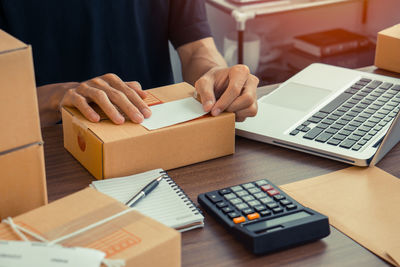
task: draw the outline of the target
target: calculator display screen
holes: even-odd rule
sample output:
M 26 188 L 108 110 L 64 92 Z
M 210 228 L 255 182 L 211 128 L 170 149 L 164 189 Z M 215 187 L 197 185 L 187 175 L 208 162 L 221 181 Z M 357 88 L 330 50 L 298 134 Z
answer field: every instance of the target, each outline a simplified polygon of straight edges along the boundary
M 312 215 L 307 212 L 303 211 L 302 211 L 288 215 L 276 218 L 269 220 L 262 221 L 249 225 L 246 226 L 247 229 L 254 232 L 260 231 L 269 228 L 286 223 L 290 221 L 295 221 L 293 220 L 301 219 Z

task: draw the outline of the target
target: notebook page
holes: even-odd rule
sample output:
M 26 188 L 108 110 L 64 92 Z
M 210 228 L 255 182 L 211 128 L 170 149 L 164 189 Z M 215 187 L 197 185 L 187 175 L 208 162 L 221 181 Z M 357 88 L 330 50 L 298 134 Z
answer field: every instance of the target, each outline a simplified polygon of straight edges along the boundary
M 203 217 L 195 207 L 193 207 L 191 202 L 173 181 L 168 177 L 161 180 L 159 185 L 148 195 L 141 200 L 133 207 L 142 213 L 172 228 L 184 228 L 185 225 L 190 225 L 199 221 L 199 227 L 203 225 Z M 93 187 L 99 191 L 112 197 L 125 204 L 128 200 L 148 183 L 159 176 L 164 172 L 161 168 L 135 175 L 96 181 L 92 182 Z

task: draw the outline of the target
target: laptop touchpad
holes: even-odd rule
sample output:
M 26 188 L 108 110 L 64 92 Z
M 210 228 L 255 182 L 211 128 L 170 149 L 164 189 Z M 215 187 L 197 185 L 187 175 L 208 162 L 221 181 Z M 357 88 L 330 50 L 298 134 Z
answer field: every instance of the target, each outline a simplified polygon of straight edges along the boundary
M 306 111 L 312 108 L 319 103 L 325 99 L 332 91 L 326 89 L 314 87 L 309 86 L 297 83 L 288 83 L 262 99 L 261 102 L 286 108 L 291 109 L 302 111 Z

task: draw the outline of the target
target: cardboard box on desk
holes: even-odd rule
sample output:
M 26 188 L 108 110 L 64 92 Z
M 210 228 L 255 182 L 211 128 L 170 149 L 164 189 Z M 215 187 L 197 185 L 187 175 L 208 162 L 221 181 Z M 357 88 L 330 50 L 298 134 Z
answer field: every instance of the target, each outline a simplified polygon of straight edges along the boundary
M 42 143 L 34 143 L 23 148 L 1 155 L 0 153 L 0 168 L 1 172 L 0 179 L 0 220 L 9 216 L 15 216 L 41 206 L 47 203 L 47 195 L 45 175 L 44 160 L 43 147 Z
M 0 219 L 9 216 L 14 216 L 38 207 L 47 203 L 47 197 L 43 150 L 35 82 L 31 51 L 31 47 L 0 30 L 0 122 L 1 126 L 0 135 Z
M 16 39 L 10 35 L 0 30 L 0 122 L 2 126 L 0 133 L 0 152 L 6 151 L 21 146 L 37 142 L 42 140 L 40 126 L 37 97 L 32 57 L 31 52 L 31 47 Z
M 64 146 L 72 154 L 98 179 L 108 178 L 128 175 L 158 168 L 162 168 L 166 170 L 199 162 L 234 153 L 235 118 L 233 113 L 224 113 L 216 117 L 206 116 L 187 122 L 151 131 L 138 124 L 128 121 L 121 125 L 115 125 L 109 119 L 102 120 L 98 123 L 92 123 L 85 119 L 78 110 L 71 108 L 62 108 L 64 139 Z M 149 98 L 144 100 L 151 104 L 156 104 L 162 102 L 168 102 L 192 96 L 194 91 L 193 87 L 186 83 L 182 83 L 174 85 L 147 90 L 150 94 Z
M 391 27 L 383 30 L 378 33 L 378 37 L 377 42 L 375 60 L 375 65 L 380 68 L 391 71 L 395 72 L 400 73 L 400 24 Z
M 145 216 L 136 211 L 131 211 L 106 223 L 63 241 L 59 244 L 69 247 L 86 247 L 100 250 L 106 253 L 106 258 L 117 259 L 125 259 L 126 267 L 147 266 L 180 266 L 181 260 L 181 240 L 179 232 Z M 103 194 L 91 188 L 87 188 L 78 192 L 53 202 L 45 206 L 13 218 L 15 223 L 32 231 L 51 241 L 76 231 L 129 208 L 114 199 Z M 10 227 L 3 223 L 0 227 L 0 240 L 20 240 Z

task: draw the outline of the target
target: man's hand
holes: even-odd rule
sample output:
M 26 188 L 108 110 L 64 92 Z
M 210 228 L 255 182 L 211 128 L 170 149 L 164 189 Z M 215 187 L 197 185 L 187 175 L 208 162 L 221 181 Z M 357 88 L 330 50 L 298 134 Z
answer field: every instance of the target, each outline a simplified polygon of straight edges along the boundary
M 68 90 L 62 99 L 60 105 L 74 107 L 78 108 L 83 115 L 92 122 L 97 122 L 100 120 L 100 116 L 90 107 L 89 102 L 95 102 L 115 124 L 122 124 L 125 120 L 115 106 L 119 108 L 128 116 L 130 120 L 136 123 L 141 123 L 146 118 L 150 117 L 151 111 L 143 100 L 146 97 L 147 93 L 141 89 L 141 85 L 137 82 L 123 82 L 116 74 L 106 74 L 81 83 L 77 86 Z
M 221 54 L 217 51 L 213 38 L 209 37 L 186 44 L 177 49 L 181 60 L 182 66 L 183 77 L 185 81 L 195 86 L 197 92 L 200 96 L 205 111 L 211 111 L 212 116 L 216 116 L 225 110 L 236 113 L 236 121 L 243 121 L 248 117 L 255 116 L 257 112 L 256 89 L 259 81 L 258 78 L 251 74 L 248 67 L 244 65 L 236 65 L 229 68 Z
M 197 93 L 200 95 L 204 110 L 208 112 L 211 111 L 212 116 L 217 116 L 224 110 L 236 113 L 236 121 L 240 122 L 244 121 L 247 117 L 252 117 L 256 115 L 257 111 L 257 106 L 256 89 L 259 82 L 258 78 L 250 73 L 249 68 L 244 65 L 236 65 L 229 68 L 225 67 L 216 67 L 211 69 L 196 81 L 195 86 Z

